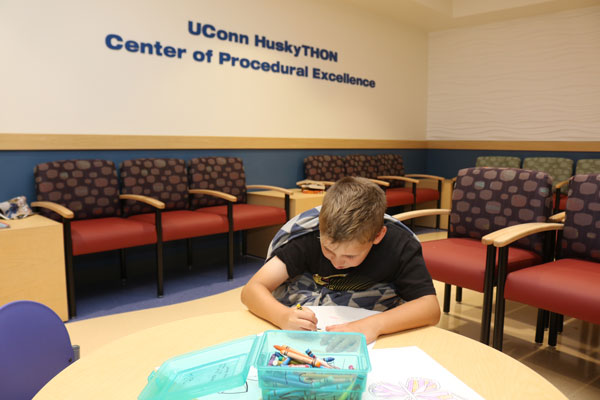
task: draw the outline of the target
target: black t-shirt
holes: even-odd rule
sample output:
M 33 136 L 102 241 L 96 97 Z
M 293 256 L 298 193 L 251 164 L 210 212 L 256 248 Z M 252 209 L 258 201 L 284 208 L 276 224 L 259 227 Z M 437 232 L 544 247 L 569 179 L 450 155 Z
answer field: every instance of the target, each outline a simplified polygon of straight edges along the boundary
M 285 263 L 288 274 L 291 278 L 307 273 L 312 274 L 315 282 L 332 290 L 365 290 L 377 283 L 391 283 L 400 297 L 407 302 L 426 295 L 436 294 L 430 275 L 427 270 L 422 255 L 421 245 L 413 235 L 392 222 L 386 222 L 387 232 L 380 243 L 372 247 L 364 261 L 358 266 L 341 270 L 335 269 L 331 263 L 323 254 L 320 246 L 319 231 L 312 232 L 296 238 L 274 251 L 274 255 Z

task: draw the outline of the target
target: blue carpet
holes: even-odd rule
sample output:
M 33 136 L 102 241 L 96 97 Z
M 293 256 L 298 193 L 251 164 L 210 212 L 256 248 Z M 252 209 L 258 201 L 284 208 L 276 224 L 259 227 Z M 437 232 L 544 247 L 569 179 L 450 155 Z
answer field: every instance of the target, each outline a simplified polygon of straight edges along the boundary
M 81 285 L 77 286 L 77 316 L 69 321 L 75 321 L 119 313 L 169 305 L 196 299 L 230 290 L 244 285 L 263 264 L 263 259 L 250 256 L 245 256 L 235 262 L 234 279 L 227 280 L 226 275 L 227 267 L 223 264 L 210 265 L 202 268 L 172 270 L 166 269 L 164 281 L 164 295 L 161 299 L 156 296 L 156 280 L 151 272 L 141 276 L 130 276 L 126 284 L 122 284 L 120 279 L 112 279 L 107 282 L 97 281 L 93 284 Z
M 119 269 L 118 252 L 112 252 L 75 257 L 77 316 L 69 321 L 75 321 L 108 315 L 169 305 L 192 300 L 216 294 L 243 286 L 264 263 L 262 258 L 250 256 L 237 256 L 234 268 L 234 279 L 227 280 L 226 275 L 227 267 L 222 252 L 224 245 L 217 240 L 203 240 L 203 248 L 196 249 L 194 257 L 195 265 L 191 270 L 186 267 L 185 250 L 181 243 L 168 243 L 165 247 L 166 258 L 164 276 L 164 297 L 156 298 L 156 284 L 153 246 L 128 250 L 127 272 L 129 277 L 124 285 L 121 281 Z M 412 229 L 418 234 L 439 231 L 431 228 L 416 227 Z

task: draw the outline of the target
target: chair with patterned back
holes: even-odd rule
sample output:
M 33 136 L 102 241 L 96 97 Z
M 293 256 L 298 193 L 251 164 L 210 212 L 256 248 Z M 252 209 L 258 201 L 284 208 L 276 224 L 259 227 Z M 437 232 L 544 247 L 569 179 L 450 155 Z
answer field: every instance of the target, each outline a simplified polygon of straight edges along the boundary
M 42 304 L 36 302 L 23 300 L 8 303 L 0 307 L 0 394 L 2 399 L 19 400 L 31 400 L 41 388 L 62 370 L 77 360 L 79 351 L 75 352 L 65 325 L 54 311 Z
M 343 156 L 335 155 L 312 155 L 304 158 L 304 170 L 305 178 L 308 180 L 323 182 L 327 183 L 329 185 L 333 183 L 346 175 L 346 169 Z
M 498 167 L 517 168 L 521 168 L 521 160 L 519 157 L 507 156 L 477 156 L 475 167 Z
M 581 159 L 576 162 L 575 175 L 594 174 L 600 174 L 600 159 Z
M 489 342 L 493 287 L 495 283 L 495 247 L 481 240 L 495 236 L 497 231 L 508 226 L 529 222 L 545 222 L 551 214 L 551 179 L 547 173 L 509 168 L 490 168 L 484 167 L 463 169 L 459 171 L 452 197 L 452 210 L 419 210 L 395 215 L 397 219 L 404 220 L 423 215 L 450 214 L 450 225 L 447 239 L 434 240 L 422 243 L 423 256 L 432 278 L 445 283 L 444 303 L 443 308 L 444 312 L 449 312 L 450 304 L 451 284 L 484 293 L 480 339 L 484 344 Z M 520 241 L 511 251 L 508 260 L 508 267 L 511 271 L 537 264 L 542 262 L 542 239 L 535 236 Z
M 510 300 L 526 304 L 550 312 L 549 345 L 556 346 L 558 320 L 564 315 L 587 321 L 596 324 L 600 324 L 600 234 L 600 174 L 574 175 L 570 182 L 568 199 L 566 205 L 564 224 L 552 223 L 529 224 L 512 227 L 504 236 L 496 237 L 493 243 L 499 250 L 499 281 L 497 295 L 494 334 L 494 347 L 502 350 L 505 300 Z M 559 241 L 556 260 L 551 247 L 547 249 L 545 263 L 516 271 L 506 270 L 506 258 L 509 248 L 515 240 L 533 234 L 547 233 L 550 240 L 556 237 L 555 232 L 561 230 L 562 234 Z M 538 313 L 538 320 L 536 332 L 536 342 L 543 343 L 543 313 Z
M 126 194 L 142 195 L 155 199 L 163 204 L 162 210 L 155 215 L 147 206 L 129 202 L 124 203 L 124 212 L 128 220 L 137 221 L 155 225 L 158 233 L 158 241 L 161 246 L 165 242 L 224 233 L 227 232 L 227 221 L 217 215 L 206 213 L 196 213 L 189 209 L 188 176 L 184 160 L 172 158 L 144 158 L 122 161 L 120 168 L 120 172 L 122 184 L 122 192 Z M 157 274 L 162 293 L 163 281 L 163 270 Z M 192 266 L 191 249 L 188 248 L 188 265 Z M 190 247 L 192 242 L 187 242 Z
M 289 219 L 289 206 L 291 191 L 279 187 L 268 185 L 247 185 L 243 162 L 241 158 L 231 157 L 202 157 L 190 160 L 188 164 L 189 180 L 191 199 L 191 208 L 198 213 L 214 215 L 226 220 L 226 232 L 228 232 L 228 279 L 233 279 L 234 247 L 234 231 L 245 231 L 255 228 L 284 224 Z M 276 207 L 251 204 L 247 203 L 247 189 L 259 189 L 273 190 L 281 193 L 282 199 L 281 207 Z M 220 193 L 221 197 L 206 196 L 215 193 Z
M 376 156 L 360 154 L 352 154 L 344 156 L 345 174 L 346 176 L 361 177 L 365 178 L 379 185 L 384 191 L 390 186 L 388 182 L 377 179 L 379 170 L 378 160 Z
M 564 210 L 566 204 L 568 188 L 568 180 L 573 174 L 573 169 L 574 163 L 572 159 L 557 157 L 528 157 L 523 160 L 523 169 L 547 172 L 553 180 L 554 204 L 554 211 L 556 212 Z
M 441 205 L 441 194 L 443 178 L 438 176 L 423 174 L 405 174 L 402 155 L 393 154 L 378 154 L 377 159 L 379 163 L 379 179 L 389 182 L 390 186 L 386 192 L 389 207 L 410 205 L 412 210 L 416 209 L 416 204 L 425 203 L 435 201 L 438 209 Z M 432 181 L 436 183 L 436 188 L 418 186 L 423 181 Z M 436 218 L 436 228 L 440 226 L 439 215 Z M 411 186 L 406 187 L 407 183 Z
M 114 250 L 121 250 L 121 272 L 124 277 L 125 265 L 124 249 L 127 248 L 157 243 L 157 235 L 154 225 L 138 221 L 133 221 L 122 217 L 121 202 L 125 197 L 140 202 L 146 202 L 156 207 L 160 206 L 151 200 L 142 196 L 126 196 L 120 195 L 115 165 L 111 160 L 68 160 L 43 163 L 36 166 L 34 172 L 37 201 L 32 203 L 32 207 L 43 208 L 43 214 L 63 222 L 68 301 L 70 318 L 76 316 L 75 279 L 73 260 L 74 256 Z M 160 270 L 162 260 L 157 256 L 157 265 Z

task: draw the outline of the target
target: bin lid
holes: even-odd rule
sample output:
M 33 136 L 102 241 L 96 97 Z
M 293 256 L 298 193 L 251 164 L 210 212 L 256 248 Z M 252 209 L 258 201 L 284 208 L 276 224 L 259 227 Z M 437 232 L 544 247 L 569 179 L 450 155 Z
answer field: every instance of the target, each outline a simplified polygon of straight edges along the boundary
M 243 385 L 246 381 L 253 358 L 258 340 L 257 334 L 174 357 L 166 361 L 149 375 L 147 384 L 138 397 L 138 400 L 157 400 L 190 399 L 235 388 Z

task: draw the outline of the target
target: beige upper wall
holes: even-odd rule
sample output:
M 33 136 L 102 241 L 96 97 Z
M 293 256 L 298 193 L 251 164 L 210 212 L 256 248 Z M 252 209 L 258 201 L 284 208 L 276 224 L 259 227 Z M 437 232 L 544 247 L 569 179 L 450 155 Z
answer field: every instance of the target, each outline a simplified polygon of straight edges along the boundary
M 434 32 L 430 34 L 429 49 L 428 123 L 427 140 L 469 140 L 536 141 L 543 140 L 597 141 L 600 133 L 600 7 L 591 7 L 470 27 Z
M 425 139 L 427 67 L 427 34 L 382 16 L 366 13 L 344 1 L 270 0 L 183 0 L 175 2 L 138 0 L 82 2 L 78 0 L 31 1 L 3 0 L 0 4 L 0 52 L 4 55 L 0 67 L 0 133 L 25 133 L 224 136 L 401 140 L 421 140 Z M 192 61 L 191 51 L 209 49 L 216 53 L 224 51 L 238 57 L 344 73 L 376 80 L 375 89 L 218 65 L 214 58 L 211 64 Z M 123 38 L 184 48 L 188 51 L 181 60 L 108 49 L 104 42 L 106 34 L 120 34 Z M 339 52 L 339 61 L 335 63 L 262 49 L 253 45 L 254 34 L 264 35 L 273 40 L 310 45 Z M 216 28 L 247 34 L 251 45 L 234 44 L 188 34 L 188 20 L 213 24 Z

